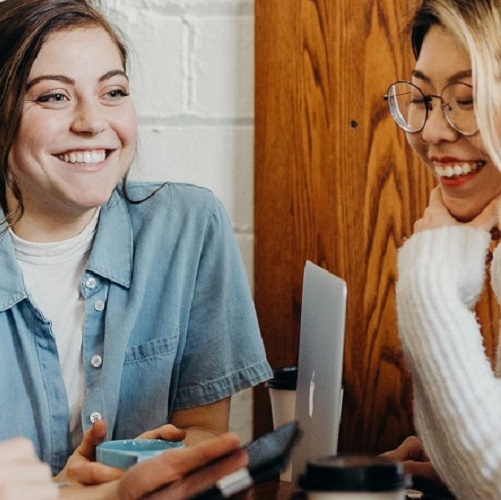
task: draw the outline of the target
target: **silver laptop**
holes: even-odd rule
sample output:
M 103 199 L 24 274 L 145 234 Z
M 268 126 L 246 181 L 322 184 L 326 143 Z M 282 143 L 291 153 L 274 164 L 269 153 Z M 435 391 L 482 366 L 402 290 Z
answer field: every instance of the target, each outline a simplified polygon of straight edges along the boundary
M 303 282 L 300 339 L 295 416 L 303 432 L 302 438 L 292 454 L 292 479 L 294 483 L 304 470 L 308 461 L 313 458 L 328 455 L 337 454 L 338 437 L 342 405 L 342 375 L 347 287 L 345 281 L 307 260 L 305 267 Z

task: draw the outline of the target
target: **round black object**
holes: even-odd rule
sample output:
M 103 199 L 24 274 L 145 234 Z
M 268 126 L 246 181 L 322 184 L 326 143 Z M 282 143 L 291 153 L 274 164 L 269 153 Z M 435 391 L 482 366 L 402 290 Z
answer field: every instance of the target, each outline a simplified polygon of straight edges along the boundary
M 298 370 L 296 366 L 286 367 L 280 368 L 273 370 L 273 378 L 266 382 L 266 386 L 273 389 L 292 390 L 296 390 L 297 382 Z
M 299 486 L 306 491 L 321 491 L 372 492 L 395 491 L 405 489 L 407 482 L 407 478 L 404 472 L 402 463 L 392 461 L 383 457 L 360 455 L 338 455 L 319 458 L 308 463 L 305 474 L 301 475 L 299 479 Z

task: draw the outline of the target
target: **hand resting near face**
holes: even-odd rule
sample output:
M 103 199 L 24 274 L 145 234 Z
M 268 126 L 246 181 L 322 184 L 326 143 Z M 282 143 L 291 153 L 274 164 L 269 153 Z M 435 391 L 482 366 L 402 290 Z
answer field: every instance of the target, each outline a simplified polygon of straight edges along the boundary
M 499 219 L 499 211 L 500 195 L 495 198 L 472 220 L 464 223 L 457 220 L 450 214 L 445 204 L 442 195 L 441 187 L 435 187 L 431 192 L 428 206 L 425 210 L 422 218 L 417 221 L 414 226 L 414 233 L 447 225 L 459 225 L 461 224 L 481 230 L 490 231 L 497 226 Z

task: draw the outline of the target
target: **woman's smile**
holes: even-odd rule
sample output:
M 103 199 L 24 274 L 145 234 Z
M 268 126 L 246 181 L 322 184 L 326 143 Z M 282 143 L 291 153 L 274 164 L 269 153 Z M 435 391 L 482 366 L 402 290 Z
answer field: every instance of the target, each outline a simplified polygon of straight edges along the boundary
M 436 160 L 432 159 L 432 162 L 435 173 L 443 181 L 460 178 L 468 178 L 479 172 L 484 167 L 486 163 L 484 160 L 473 161 L 461 160 Z
M 456 219 L 464 221 L 474 219 L 501 191 L 501 173 L 489 158 L 480 134 L 465 135 L 452 127 L 445 117 L 443 110 L 439 107 L 428 110 L 428 119 L 420 133 L 407 133 L 408 141 L 435 176 L 441 185 L 444 203 L 449 211 Z M 453 82 L 471 85 L 471 64 L 468 56 L 452 35 L 440 26 L 432 26 L 425 37 L 413 74 L 413 83 L 423 91 L 424 95 L 440 95 L 443 89 Z
M 95 164 L 103 162 L 106 158 L 106 150 L 83 150 L 69 151 L 58 155 L 59 159 L 67 163 L 73 163 Z

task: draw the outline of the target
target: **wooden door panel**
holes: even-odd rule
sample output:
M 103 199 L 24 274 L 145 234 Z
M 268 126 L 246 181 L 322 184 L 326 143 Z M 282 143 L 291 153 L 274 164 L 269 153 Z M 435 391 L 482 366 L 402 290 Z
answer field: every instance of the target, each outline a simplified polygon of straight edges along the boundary
M 273 367 L 297 364 L 303 263 L 309 259 L 344 278 L 348 284 L 348 302 L 344 372 L 345 394 L 339 448 L 344 451 L 383 451 L 396 445 L 413 430 L 411 380 L 405 366 L 397 335 L 395 303 L 396 262 L 397 250 L 424 210 L 434 180 L 406 145 L 404 134 L 398 131 L 388 114 L 383 96 L 392 81 L 409 75 L 413 62 L 410 48 L 402 31 L 416 0 L 379 1 L 357 0 L 255 0 L 256 14 L 255 207 L 255 300 L 268 356 Z M 486 323 L 486 347 L 491 356 L 496 338 L 498 313 L 492 297 L 487 294 L 478 312 Z M 262 386 L 255 393 L 255 434 L 260 435 L 272 427 L 266 391 Z

